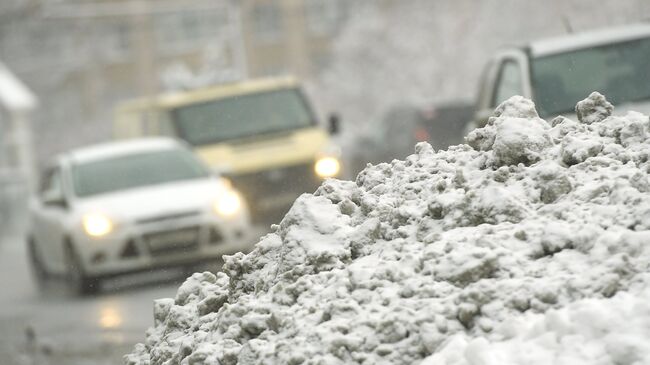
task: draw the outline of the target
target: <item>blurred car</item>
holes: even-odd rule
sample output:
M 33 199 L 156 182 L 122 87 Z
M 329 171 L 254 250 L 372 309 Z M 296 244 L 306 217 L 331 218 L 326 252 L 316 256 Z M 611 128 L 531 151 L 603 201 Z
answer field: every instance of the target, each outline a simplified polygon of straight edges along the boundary
M 73 289 L 82 294 L 99 290 L 101 280 L 118 275 L 160 268 L 192 265 L 209 260 L 218 260 L 222 255 L 246 250 L 251 240 L 247 236 L 250 231 L 248 212 L 240 196 L 225 179 L 214 176 L 190 150 L 178 142 L 164 137 L 110 143 L 74 150 L 59 157 L 54 165 L 45 171 L 39 195 L 33 199 L 30 208 L 30 224 L 27 242 L 30 259 L 34 273 L 39 280 L 55 274 L 65 274 Z
M 459 100 L 429 107 L 420 107 L 412 105 L 401 105 L 391 108 L 382 119 L 368 126 L 365 133 L 357 137 L 354 145 L 359 147 L 353 149 L 349 154 L 349 164 L 354 172 L 358 173 L 369 163 L 389 162 L 395 159 L 403 159 L 414 152 L 415 143 L 427 141 L 436 149 L 443 149 L 454 144 L 461 143 L 463 139 L 463 128 L 474 112 L 474 103 L 467 101 Z
M 211 168 L 229 178 L 245 198 L 255 219 L 283 215 L 300 194 L 314 191 L 325 178 L 340 176 L 342 168 L 340 161 L 340 150 L 329 137 L 339 131 L 337 118 L 330 119 L 327 131 L 320 126 L 310 103 L 297 80 L 289 76 L 249 80 L 192 90 L 162 94 L 151 98 L 128 101 L 117 107 L 114 128 L 115 138 L 127 138 L 156 135 L 166 135 L 185 140 L 192 148 Z
M 495 55 L 488 63 L 483 72 L 477 105 L 477 112 L 467 130 L 482 126 L 492 114 L 495 107 L 513 95 L 521 95 L 534 101 L 540 117 L 547 119 L 563 114 L 568 117 L 573 117 L 576 103 L 585 98 L 593 91 L 598 91 L 621 111 L 632 110 L 643 112 L 650 112 L 650 23 L 605 29 L 536 41 L 523 46 L 506 49 Z

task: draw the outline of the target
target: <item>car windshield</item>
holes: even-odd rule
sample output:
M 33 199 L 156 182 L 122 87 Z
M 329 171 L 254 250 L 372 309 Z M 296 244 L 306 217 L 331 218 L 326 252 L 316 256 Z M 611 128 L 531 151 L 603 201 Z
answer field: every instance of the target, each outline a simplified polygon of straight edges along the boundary
M 650 38 L 637 40 L 569 52 L 537 58 L 532 61 L 532 75 L 536 101 L 540 116 L 545 117 L 573 111 L 575 104 L 593 91 L 598 91 L 603 94 L 614 104 L 619 104 L 650 99 L 650 42 Z
M 294 89 L 272 91 L 227 98 L 178 108 L 173 111 L 173 118 L 180 137 L 193 145 L 201 145 L 265 134 L 307 127 L 314 124 L 314 119 L 300 92 Z
M 205 167 L 189 152 L 181 149 L 170 149 L 151 152 L 145 152 L 98 160 L 90 162 L 74 164 L 72 168 L 73 183 L 75 194 L 80 197 L 86 197 L 106 193 L 159 184 L 207 177 L 209 173 Z

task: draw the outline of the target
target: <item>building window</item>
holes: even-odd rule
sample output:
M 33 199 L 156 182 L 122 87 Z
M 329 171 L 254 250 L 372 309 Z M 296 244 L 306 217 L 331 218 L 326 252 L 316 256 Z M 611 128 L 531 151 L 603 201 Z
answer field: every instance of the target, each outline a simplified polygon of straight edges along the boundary
M 108 29 L 108 40 L 111 53 L 118 57 L 124 57 L 128 55 L 130 51 L 131 41 L 130 36 L 130 29 L 128 24 L 122 23 L 117 23 L 111 25 Z
M 338 0 L 305 0 L 305 15 L 309 32 L 316 35 L 330 35 L 336 33 L 339 27 L 342 17 L 342 7 Z
M 159 16 L 155 21 L 155 26 L 156 40 L 159 50 L 166 52 L 185 51 L 194 49 L 211 41 L 215 40 L 224 35 L 228 24 L 227 12 L 220 10 L 204 10 L 200 11 L 194 10 L 166 14 Z
M 311 60 L 313 72 L 314 71 L 318 73 L 325 71 L 331 64 L 331 56 L 329 53 L 322 51 L 316 51 L 311 54 Z
M 267 61 L 259 65 L 255 76 L 265 77 L 287 75 L 287 70 L 284 64 L 273 61 Z
M 179 17 L 180 25 L 181 37 L 185 42 L 185 40 L 191 42 L 200 39 L 203 35 L 201 31 L 199 13 L 193 12 L 182 12 Z
M 25 49 L 29 49 L 32 53 L 30 57 L 34 59 L 39 59 L 45 57 L 55 62 L 60 59 L 62 52 L 62 44 L 63 37 L 59 36 L 55 29 L 45 26 L 35 26 L 31 31 L 28 40 L 28 47 Z
M 279 40 L 283 33 L 282 14 L 280 8 L 274 4 L 256 4 L 252 11 L 252 18 L 254 34 L 259 39 L 263 41 L 275 41 Z

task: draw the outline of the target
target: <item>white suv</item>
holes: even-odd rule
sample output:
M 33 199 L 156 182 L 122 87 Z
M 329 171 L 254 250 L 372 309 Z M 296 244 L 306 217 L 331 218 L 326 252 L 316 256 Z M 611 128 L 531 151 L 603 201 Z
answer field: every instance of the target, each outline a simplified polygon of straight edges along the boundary
M 34 198 L 30 207 L 30 225 L 27 243 L 33 270 L 38 280 L 53 274 L 65 274 L 75 291 L 86 293 L 98 290 L 102 279 L 122 274 L 172 266 L 189 266 L 203 261 L 219 259 L 223 255 L 248 249 L 251 242 L 248 211 L 239 194 L 223 179 L 215 176 L 183 145 L 165 137 L 112 143 L 75 150 L 60 157 L 44 176 L 39 196 Z
M 497 105 L 514 95 L 520 95 L 533 100 L 541 117 L 547 119 L 563 114 L 568 117 L 572 117 L 576 103 L 590 95 L 594 91 L 601 92 L 620 111 L 633 110 L 644 112 L 650 111 L 650 24 L 637 25 L 606 29 L 535 41 L 524 46 L 507 49 L 500 52 L 492 58 L 484 69 L 477 104 L 477 112 L 467 131 L 484 125 Z

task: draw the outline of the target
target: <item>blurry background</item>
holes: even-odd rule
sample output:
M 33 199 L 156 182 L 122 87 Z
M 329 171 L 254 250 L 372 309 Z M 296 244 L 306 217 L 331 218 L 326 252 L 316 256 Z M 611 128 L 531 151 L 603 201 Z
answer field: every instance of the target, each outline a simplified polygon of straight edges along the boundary
M 387 152 L 386 156 L 358 154 L 375 141 L 389 141 L 388 148 L 398 149 L 401 126 L 382 126 L 381 121 L 392 115 L 398 118 L 424 118 L 448 109 L 457 121 L 469 118 L 481 69 L 491 54 L 501 47 L 553 35 L 641 21 L 650 18 L 650 0 L 547 0 L 133 0 L 1 0 L 0 5 L 0 236 L 17 248 L 21 244 L 20 233 L 25 198 L 37 172 L 54 154 L 82 145 L 111 139 L 114 106 L 131 98 L 249 78 L 287 74 L 297 75 L 304 83 L 322 118 L 328 112 L 338 112 L 342 120 L 340 142 L 352 165 L 349 177 L 368 160 L 381 160 L 408 153 L 412 147 L 409 139 L 404 150 Z M 41 300 L 27 284 L 8 285 L 0 305 L 0 316 L 12 316 L 11 308 L 23 307 L 23 318 L 30 318 L 29 310 L 42 310 Z M 172 294 L 174 285 L 135 296 L 127 293 L 117 299 L 125 309 L 142 302 L 132 313 L 148 313 L 152 297 Z M 23 321 L 14 319 L 11 326 L 0 320 L 0 343 L 10 344 L 22 335 Z M 461 142 L 458 136 L 462 126 L 457 123 L 449 126 L 450 136 L 438 136 L 435 148 Z M 15 278 L 28 275 L 21 262 L 0 262 L 0 269 L 15 270 Z M 108 301 L 105 297 L 81 306 L 91 316 Z M 142 335 L 148 319 L 129 328 Z M 132 337 L 117 337 L 124 348 L 132 346 Z M 118 359 L 120 350 L 106 352 Z M 66 328 L 49 329 L 53 334 Z M 2 272 L 5 281 L 11 274 Z
M 136 0 L 102 1 L 82 0 L 3 0 L 0 4 L 0 59 L 35 95 L 39 102 L 32 123 L 37 161 L 74 146 L 110 139 L 113 107 L 119 101 L 172 89 L 189 88 L 230 80 L 291 73 L 308 83 L 310 91 L 323 112 L 339 111 L 348 130 L 354 132 L 398 103 L 426 104 L 473 98 L 480 69 L 491 53 L 500 47 L 546 36 L 642 20 L 650 15 L 650 3 L 644 0 L 602 1 L 595 5 L 593 1 L 581 0 L 522 1 L 480 0 L 435 1 L 427 0 Z

